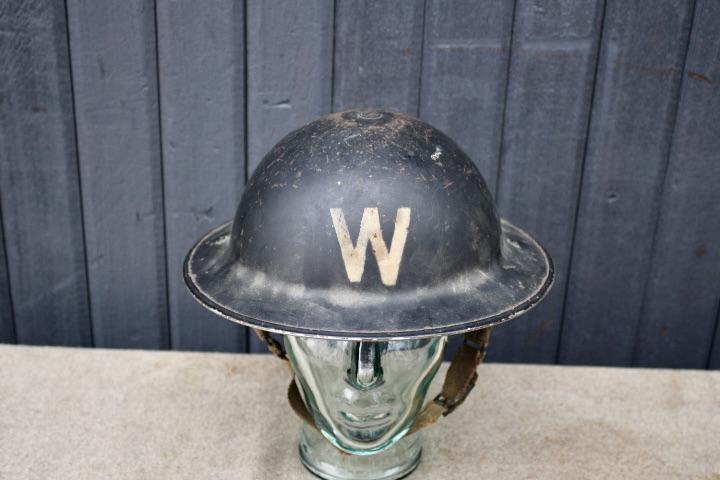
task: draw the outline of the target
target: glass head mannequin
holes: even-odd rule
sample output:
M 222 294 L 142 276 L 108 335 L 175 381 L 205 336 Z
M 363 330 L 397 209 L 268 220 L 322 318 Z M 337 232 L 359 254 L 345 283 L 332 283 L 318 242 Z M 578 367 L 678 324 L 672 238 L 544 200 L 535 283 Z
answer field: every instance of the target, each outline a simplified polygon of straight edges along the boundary
M 381 342 L 344 341 L 285 336 L 285 344 L 288 356 L 297 375 L 297 381 L 304 400 L 315 421 L 317 429 L 303 423 L 300 450 L 301 458 L 306 467 L 318 476 L 328 479 L 396 479 L 408 474 L 418 465 L 421 452 L 418 434 L 406 436 L 423 405 L 428 388 L 442 361 L 447 337 Z

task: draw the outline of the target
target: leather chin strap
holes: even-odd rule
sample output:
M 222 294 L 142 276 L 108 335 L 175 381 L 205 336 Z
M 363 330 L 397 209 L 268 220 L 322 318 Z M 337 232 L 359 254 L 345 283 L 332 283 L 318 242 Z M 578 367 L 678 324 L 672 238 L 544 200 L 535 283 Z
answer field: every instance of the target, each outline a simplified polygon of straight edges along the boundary
M 463 402 L 475 385 L 478 377 L 477 368 L 484 361 L 492 328 L 465 333 L 463 343 L 452 361 L 448 370 L 440 393 L 424 406 L 410 430 L 408 434 L 414 433 L 421 429 L 434 424 L 443 416 L 450 414 Z M 293 377 L 288 388 L 288 400 L 291 407 L 299 417 L 312 426 L 317 429 L 316 425 L 302 398 L 295 379 L 295 373 L 290 363 L 282 344 L 270 336 L 269 332 L 263 330 L 255 329 L 255 333 L 267 346 L 270 352 L 287 363 Z

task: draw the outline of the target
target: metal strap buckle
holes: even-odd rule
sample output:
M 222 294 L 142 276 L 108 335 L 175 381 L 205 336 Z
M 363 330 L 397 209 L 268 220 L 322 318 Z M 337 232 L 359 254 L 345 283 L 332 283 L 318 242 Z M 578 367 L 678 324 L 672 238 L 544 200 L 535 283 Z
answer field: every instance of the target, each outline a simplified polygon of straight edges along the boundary
M 467 397 L 474 388 L 478 377 L 476 371 L 463 391 L 461 391 L 459 396 L 454 399 L 450 399 L 441 393 L 436 396 L 433 401 L 434 402 L 442 406 L 444 410 L 443 416 L 447 416 L 463 403 Z
M 463 340 L 464 340 L 464 344 L 478 351 L 484 356 L 486 352 L 488 346 L 488 342 L 479 343 L 465 336 Z

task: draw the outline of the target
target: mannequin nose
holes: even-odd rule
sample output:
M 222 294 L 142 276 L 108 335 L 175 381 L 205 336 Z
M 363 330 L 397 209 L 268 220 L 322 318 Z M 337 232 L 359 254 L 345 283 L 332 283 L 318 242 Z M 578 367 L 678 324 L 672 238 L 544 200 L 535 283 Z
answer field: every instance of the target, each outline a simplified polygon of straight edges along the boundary
M 359 387 L 365 389 L 372 387 L 382 379 L 381 354 L 381 345 L 377 342 L 356 342 L 353 349 L 353 357 L 350 375 L 351 381 Z

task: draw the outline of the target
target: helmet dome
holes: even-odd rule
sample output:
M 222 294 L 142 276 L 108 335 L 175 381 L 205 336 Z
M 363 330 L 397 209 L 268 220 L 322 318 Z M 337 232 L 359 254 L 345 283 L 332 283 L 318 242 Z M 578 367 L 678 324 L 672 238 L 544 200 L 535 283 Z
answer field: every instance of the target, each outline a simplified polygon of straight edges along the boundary
M 405 338 L 459 333 L 501 322 L 531 307 L 545 294 L 552 280 L 552 262 L 543 248 L 527 234 L 497 217 L 492 197 L 483 178 L 469 157 L 442 131 L 411 117 L 381 109 L 343 111 L 323 117 L 287 135 L 266 155 L 249 180 L 232 222 L 210 232 L 189 252 L 185 265 L 185 279 L 193 294 L 206 306 L 225 317 L 257 328 L 291 334 L 348 339 L 376 339 Z

